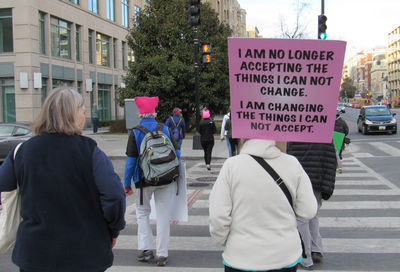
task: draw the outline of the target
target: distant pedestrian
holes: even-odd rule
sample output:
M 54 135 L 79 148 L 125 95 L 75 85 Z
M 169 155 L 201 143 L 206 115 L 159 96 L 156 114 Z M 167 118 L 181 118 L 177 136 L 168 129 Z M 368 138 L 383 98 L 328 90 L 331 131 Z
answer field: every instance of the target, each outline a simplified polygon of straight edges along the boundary
M 213 134 L 217 133 L 216 132 L 216 127 L 214 122 L 210 117 L 210 112 L 207 108 L 202 111 L 202 116 L 203 118 L 200 123 L 199 126 L 199 132 L 201 136 L 200 138 L 201 140 L 201 144 L 204 151 L 204 158 L 207 170 L 211 170 L 211 163 L 212 151 L 214 144 L 214 138 Z
M 179 147 L 180 150 L 181 148 L 182 142 L 185 137 L 186 129 L 185 122 L 181 112 L 183 111 L 181 109 L 177 107 L 173 109 L 173 115 L 168 118 L 165 124 L 169 127 L 176 142 Z
M 115 245 L 120 231 L 124 228 L 125 196 L 120 179 L 108 157 L 100 150 L 95 141 L 82 135 L 86 120 L 84 100 L 80 94 L 71 88 L 63 87 L 52 91 L 47 97 L 37 118 L 33 125 L 35 136 L 22 144 L 17 151 L 14 160 L 14 150 L 10 152 L 0 168 L 0 191 L 11 191 L 19 187 L 21 202 L 20 212 L 22 219 L 18 229 L 12 260 L 23 271 L 55 271 L 100 272 L 112 266 L 114 257 L 112 249 Z
M 224 115 L 223 120 L 221 126 L 220 138 L 222 142 L 223 141 L 226 140 L 228 151 L 229 158 L 230 157 L 232 157 L 232 151 L 229 139 L 227 135 L 227 132 L 225 128 L 226 122 L 230 117 L 231 113 L 230 112 L 230 108 L 229 106 L 229 111 L 228 113 Z
M 306 257 L 302 260 L 301 265 L 304 269 L 312 270 L 315 263 L 321 262 L 323 257 L 323 250 L 322 241 L 319 228 L 319 210 L 322 204 L 322 200 L 328 200 L 333 193 L 335 185 L 336 169 L 337 165 L 336 150 L 333 143 L 311 143 L 289 142 L 287 148 L 287 153 L 294 156 L 298 159 L 311 181 L 313 189 L 313 191 L 318 203 L 318 211 L 316 216 L 309 221 L 298 217 L 298 228 L 304 242 Z
M 154 258 L 153 251 L 153 238 L 152 229 L 150 223 L 150 217 L 151 209 L 150 202 L 153 195 L 156 209 L 157 219 L 157 232 L 156 251 L 157 257 L 156 264 L 159 266 L 165 266 L 168 262 L 168 247 L 170 232 L 170 212 L 172 201 L 176 197 L 177 185 L 173 180 L 168 184 L 153 186 L 144 181 L 143 171 L 140 167 L 140 147 L 145 135 L 143 132 L 138 129 L 134 128 L 130 134 L 127 145 L 124 181 L 125 191 L 127 195 L 132 195 L 131 180 L 133 179 L 137 194 L 136 201 L 136 215 L 138 227 L 138 245 L 139 253 L 137 257 L 138 261 L 146 262 Z M 157 115 L 155 108 L 158 106 L 159 97 L 136 97 L 135 102 L 138 108 L 140 121 L 140 125 L 151 131 L 153 131 L 160 125 L 155 119 Z M 162 125 L 162 132 L 169 137 L 176 149 L 176 154 L 180 159 L 180 151 L 176 144 L 174 139 L 166 125 Z
M 296 222 L 296 216 L 306 219 L 311 219 L 316 214 L 317 206 L 309 178 L 296 158 L 280 151 L 276 146 L 274 141 L 255 139 L 241 141 L 242 148 L 239 155 L 227 159 L 224 163 L 210 194 L 209 220 L 211 236 L 220 244 L 224 246 L 222 257 L 226 272 L 258 271 L 263 272 L 295 272 L 302 256 L 302 246 Z M 291 196 L 293 208 L 284 192 L 270 174 L 252 156 L 269 164 L 281 178 Z
M 231 151 L 231 155 L 233 156 L 237 155 L 239 139 L 233 138 L 232 133 L 232 128 L 231 115 L 229 112 L 229 118 L 226 120 L 225 125 L 225 129 L 228 142 L 229 140 Z
M 96 103 L 94 103 L 92 107 L 92 121 L 93 129 L 93 133 L 97 133 L 98 129 L 99 121 L 99 117 L 98 108 Z

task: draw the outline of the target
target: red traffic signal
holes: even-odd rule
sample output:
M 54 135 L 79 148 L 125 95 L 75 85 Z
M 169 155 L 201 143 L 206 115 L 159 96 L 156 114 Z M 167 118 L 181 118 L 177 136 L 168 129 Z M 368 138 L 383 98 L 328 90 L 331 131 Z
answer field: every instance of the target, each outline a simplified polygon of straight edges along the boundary
M 211 63 L 211 52 L 212 48 L 211 44 L 207 43 L 203 43 L 205 44 L 202 44 L 202 55 L 203 53 L 202 59 L 202 63 L 206 64 Z

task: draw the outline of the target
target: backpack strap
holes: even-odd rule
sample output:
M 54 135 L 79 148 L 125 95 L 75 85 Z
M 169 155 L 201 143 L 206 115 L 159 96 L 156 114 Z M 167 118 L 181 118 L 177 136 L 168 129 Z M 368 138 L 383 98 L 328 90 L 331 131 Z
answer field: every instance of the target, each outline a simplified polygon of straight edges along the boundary
M 164 126 L 164 124 L 162 123 L 158 123 L 155 129 L 155 131 L 162 131 L 162 130 Z
M 151 131 L 149 130 L 145 127 L 141 125 L 137 125 L 139 126 L 136 126 L 132 129 L 137 129 L 143 133 L 146 134 Z

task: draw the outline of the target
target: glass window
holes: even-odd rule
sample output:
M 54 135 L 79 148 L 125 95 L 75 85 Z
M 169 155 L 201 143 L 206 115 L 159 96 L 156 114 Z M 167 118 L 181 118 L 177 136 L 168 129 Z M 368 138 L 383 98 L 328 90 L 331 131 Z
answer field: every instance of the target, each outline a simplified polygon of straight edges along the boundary
M 134 8 L 134 21 L 136 25 L 138 24 L 137 19 L 137 18 L 139 14 L 141 9 L 139 9 L 141 8 L 135 5 Z
M 106 4 L 107 14 L 107 18 L 110 20 L 115 21 L 115 15 L 114 11 L 115 9 L 114 4 L 114 0 L 107 0 Z
M 13 41 L 12 20 L 12 10 L 10 9 L 0 9 L 0 53 L 8 52 L 12 52 L 13 50 Z
M 98 103 L 99 119 L 102 120 L 110 120 L 111 118 L 111 85 L 99 84 L 98 85 Z
M 71 2 L 78 5 L 79 4 L 79 0 L 68 0 Z
M 122 25 L 125 27 L 129 27 L 129 4 L 128 0 L 123 0 L 121 1 L 122 5 Z
M 105 66 L 109 66 L 110 59 L 109 44 L 109 37 L 101 34 L 99 33 L 97 33 L 96 38 L 96 64 Z
M 52 80 L 53 90 L 54 88 L 65 87 L 73 87 L 73 81 L 62 80 L 54 79 Z
M 117 39 L 113 39 L 113 60 L 114 68 L 117 68 L 117 50 L 116 45 Z
M 134 59 L 134 54 L 133 50 L 129 47 L 128 48 L 128 54 L 127 59 L 128 57 L 128 63 L 133 62 L 134 62 L 135 58 Z
M 126 44 L 126 42 L 122 42 L 122 68 L 125 69 L 126 67 L 126 52 L 125 54 L 126 50 L 125 52 L 126 48 L 125 50 Z
M 42 78 L 42 82 L 41 95 L 41 104 L 42 106 L 47 96 L 47 80 L 46 78 Z
M 82 93 L 82 82 L 78 81 L 77 84 L 77 90 L 81 95 Z
M 98 8 L 98 0 L 88 0 L 88 6 L 89 10 L 95 13 L 99 13 Z
M 31 132 L 30 131 L 30 130 L 26 128 L 18 127 L 17 127 L 13 134 L 13 136 L 23 136 Z
M 11 122 L 15 122 L 16 120 L 15 99 L 15 95 L 14 80 L 15 79 L 12 78 L 8 79 L 0 79 L 0 84 L 1 98 L 2 106 L 3 122 L 9 123 Z
M 71 32 L 70 28 L 71 24 L 63 20 L 51 16 L 51 50 L 52 56 L 64 58 L 71 59 Z
M 14 129 L 14 126 L 6 125 L 0 125 L 0 137 L 12 136 L 12 133 Z
M 39 33 L 40 52 L 42 54 L 46 54 L 45 36 L 45 13 L 41 12 L 39 12 L 39 22 L 40 30 L 39 28 L 40 34 Z
M 78 25 L 76 25 L 76 35 L 75 39 L 76 43 L 76 61 L 80 61 L 80 31 L 81 27 Z
M 93 30 L 89 30 L 88 39 L 89 55 L 89 63 L 92 64 L 93 64 Z

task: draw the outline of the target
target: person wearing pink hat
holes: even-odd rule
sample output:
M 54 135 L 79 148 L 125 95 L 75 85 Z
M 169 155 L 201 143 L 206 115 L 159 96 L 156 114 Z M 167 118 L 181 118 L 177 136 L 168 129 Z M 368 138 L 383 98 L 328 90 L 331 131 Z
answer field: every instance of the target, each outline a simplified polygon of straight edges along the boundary
M 138 247 L 139 253 L 137 257 L 137 261 L 147 262 L 154 258 L 153 251 L 153 236 L 149 218 L 151 211 L 150 201 L 154 193 L 154 200 L 157 211 L 157 244 L 156 253 L 157 257 L 156 264 L 159 266 L 165 266 L 168 262 L 168 244 L 170 232 L 169 210 L 173 198 L 176 197 L 177 187 L 176 181 L 165 185 L 152 186 L 142 181 L 144 177 L 142 172 L 139 167 L 140 145 L 145 135 L 142 131 L 134 128 L 131 132 L 128 140 L 126 153 L 127 157 L 125 167 L 124 184 L 126 195 L 132 195 L 131 181 L 133 179 L 138 197 L 136 197 L 136 213 L 138 225 Z M 139 116 L 141 120 L 140 125 L 153 132 L 159 124 L 155 119 L 157 115 L 155 110 L 159 101 L 159 97 L 136 97 L 135 102 L 138 108 Z M 168 127 L 163 124 L 162 132 L 169 137 L 176 150 L 176 153 L 180 161 L 180 151 Z M 142 204 L 139 195 L 143 194 Z
M 184 119 L 182 115 L 182 111 L 180 108 L 176 107 L 172 110 L 173 115 L 168 118 L 165 124 L 169 127 L 180 149 L 181 149 L 182 142 L 185 137 L 186 128 Z
M 216 127 L 214 122 L 210 117 L 210 112 L 207 108 L 202 111 L 202 116 L 203 118 L 200 123 L 199 126 L 199 132 L 201 136 L 200 138 L 201 140 L 201 144 L 204 151 L 204 158 L 207 170 L 211 170 L 211 166 L 210 166 L 212 154 L 212 150 L 214 145 L 214 138 L 213 134 L 217 133 L 216 132 Z

